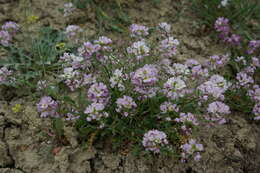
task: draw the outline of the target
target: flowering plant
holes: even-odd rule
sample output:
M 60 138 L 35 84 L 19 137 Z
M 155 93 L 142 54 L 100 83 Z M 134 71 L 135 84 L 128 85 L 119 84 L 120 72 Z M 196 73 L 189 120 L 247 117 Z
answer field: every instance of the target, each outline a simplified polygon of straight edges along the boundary
M 152 154 L 167 153 L 176 153 L 186 162 L 192 155 L 198 162 L 204 149 L 202 144 L 196 142 L 194 138 L 194 132 L 198 130 L 201 124 L 218 125 L 226 123 L 232 110 L 229 106 L 231 92 L 238 89 L 248 89 L 247 96 L 256 103 L 250 107 L 254 120 L 259 120 L 259 86 L 255 84 L 254 74 L 259 66 L 259 59 L 253 56 L 249 61 L 238 56 L 237 61 L 245 61 L 241 66 L 241 70 L 233 79 L 229 78 L 224 70 L 218 70 L 224 68 L 232 61 L 230 55 L 212 55 L 204 64 L 193 59 L 189 59 L 183 62 L 176 62 L 176 56 L 181 43 L 171 34 L 171 26 L 166 23 L 160 23 L 153 31 L 145 26 L 135 24 L 130 26 L 129 40 L 119 47 L 117 41 L 103 35 L 93 40 L 84 40 L 85 37 L 80 37 L 82 29 L 78 26 L 70 26 L 65 29 L 63 44 L 74 42 L 68 48 L 61 51 L 55 51 L 53 59 L 47 63 L 44 61 L 40 64 L 43 69 L 39 78 L 34 78 L 36 96 L 42 97 L 35 103 L 40 117 L 44 118 L 48 117 L 54 121 L 54 126 L 62 137 L 62 125 L 64 124 L 75 127 L 79 133 L 80 142 L 87 141 L 90 148 L 95 141 L 102 141 L 112 138 L 113 144 L 118 147 L 138 148 Z M 13 75 L 21 73 L 18 69 L 0 68 L 0 83 L 10 82 Z M 57 42 L 51 45 L 56 46 Z

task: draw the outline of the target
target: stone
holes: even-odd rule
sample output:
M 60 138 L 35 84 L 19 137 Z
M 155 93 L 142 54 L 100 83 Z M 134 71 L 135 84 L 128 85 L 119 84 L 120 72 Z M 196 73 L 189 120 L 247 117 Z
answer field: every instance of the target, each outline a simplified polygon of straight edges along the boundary
M 74 127 L 70 127 L 66 126 L 64 128 L 64 134 L 66 138 L 74 149 L 76 147 L 78 146 L 77 137 L 78 134 Z
M 111 168 L 113 170 L 114 170 L 119 166 L 120 160 L 121 160 L 119 155 L 114 155 L 110 154 L 112 155 L 106 155 L 102 157 L 102 159 L 106 167 Z
M 13 163 L 12 159 L 9 155 L 8 150 L 8 146 L 4 143 L 6 142 L 1 141 L 1 138 L 0 141 L 0 157 L 1 155 L 0 160 L 0 167 L 5 167 L 9 165 L 12 165 Z
M 24 172 L 18 169 L 4 168 L 0 168 L 0 173 L 24 173 Z

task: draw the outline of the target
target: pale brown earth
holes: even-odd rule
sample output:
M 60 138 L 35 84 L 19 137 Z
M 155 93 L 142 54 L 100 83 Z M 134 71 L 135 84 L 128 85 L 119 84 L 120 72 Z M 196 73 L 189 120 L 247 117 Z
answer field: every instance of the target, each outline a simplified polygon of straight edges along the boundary
M 0 106 L 0 173 L 113 173 L 228 173 L 260 173 L 260 130 L 259 125 L 249 121 L 242 115 L 234 113 L 229 116 L 227 124 L 213 128 L 201 127 L 200 132 L 196 138 L 205 146 L 205 151 L 200 162 L 179 163 L 170 158 L 158 157 L 150 158 L 136 157 L 129 154 L 125 155 L 112 153 L 109 151 L 100 149 L 91 151 L 85 150 L 78 143 L 76 138 L 77 132 L 67 125 L 65 131 L 65 135 L 69 142 L 68 145 L 58 148 L 53 138 L 47 133 L 51 127 L 50 120 L 39 118 L 36 108 L 35 103 L 27 97 L 18 97 L 20 91 L 10 91 L 7 93 L 1 89 Z M 228 53 L 228 50 L 211 39 L 208 34 L 203 32 L 200 26 L 192 15 L 183 8 L 178 7 L 182 1 L 162 0 L 160 4 L 156 6 L 144 0 L 136 1 L 132 0 L 125 3 L 124 7 L 133 22 L 143 23 L 151 26 L 163 21 L 169 22 L 173 27 L 174 35 L 182 42 L 176 59 L 181 60 L 189 58 L 193 58 L 203 61 L 210 55 Z M 30 31 L 34 31 L 41 26 L 51 26 L 55 28 L 61 29 L 70 24 L 78 24 L 85 29 L 88 35 L 92 36 L 98 32 L 98 28 L 95 24 L 95 16 L 90 8 L 83 12 L 78 10 L 69 18 L 65 19 L 57 9 L 62 7 L 65 1 L 61 0 L 0 0 L 0 24 L 8 20 L 13 20 L 22 25 L 24 24 L 28 15 L 36 15 L 40 17 L 39 21 L 29 26 Z M 22 112 L 14 114 L 11 109 L 17 103 L 22 104 Z M 113 38 L 117 37 L 118 33 L 109 32 L 108 35 Z M 178 11 L 181 12 L 181 17 L 177 17 Z M 2 51 L 1 56 L 6 55 Z M 57 152 L 52 152 L 54 148 Z M 9 92 L 14 94 L 8 95 Z

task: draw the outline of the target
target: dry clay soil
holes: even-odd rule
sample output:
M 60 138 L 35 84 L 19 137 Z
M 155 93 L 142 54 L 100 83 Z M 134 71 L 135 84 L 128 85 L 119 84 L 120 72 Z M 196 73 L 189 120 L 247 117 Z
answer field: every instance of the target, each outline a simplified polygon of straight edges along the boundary
M 28 98 L 23 98 L 15 97 L 6 101 L 5 97 L 1 95 L 0 100 L 0 173 L 111 173 L 109 172 L 118 173 L 260 173 L 260 140 L 259 125 L 247 121 L 243 115 L 235 114 L 234 113 L 229 115 L 227 124 L 213 128 L 201 127 L 198 139 L 205 147 L 205 151 L 202 155 L 202 159 L 199 163 L 191 161 L 188 163 L 179 163 L 169 158 L 165 158 L 161 156 L 150 158 L 135 157 L 130 154 L 125 155 L 108 152 L 104 150 L 94 150 L 90 151 L 84 150 L 79 145 L 76 139 L 77 133 L 69 126 L 65 126 L 65 135 L 69 142 L 69 145 L 55 149 L 55 144 L 50 136 L 46 135 L 50 128 L 50 121 L 39 118 L 36 108 L 35 103 Z M 164 0 L 158 5 L 153 5 L 147 0 L 137 1 L 136 0 L 127 1 L 125 9 L 133 22 L 143 23 L 151 26 L 163 21 L 168 22 L 172 24 L 174 36 L 180 40 L 181 44 L 178 54 L 176 57 L 179 61 L 189 58 L 193 58 L 203 61 L 210 55 L 228 53 L 227 49 L 211 40 L 209 36 L 201 31 L 201 27 L 193 18 L 191 13 L 187 13 L 185 8 L 179 10 L 178 7 L 182 1 Z M 30 26 L 32 31 L 44 25 L 48 25 L 60 29 L 69 24 L 77 24 L 84 28 L 90 36 L 94 35 L 97 31 L 93 9 L 89 8 L 84 11 L 76 10 L 73 15 L 65 19 L 57 9 L 62 7 L 65 1 L 61 0 L 0 0 L 0 23 L 9 20 L 17 21 L 20 24 L 24 23 L 28 14 L 39 16 L 39 21 Z M 22 105 L 22 112 L 15 114 L 10 109 L 17 103 Z M 116 38 L 116 34 L 109 33 L 109 36 Z M 177 17 L 178 11 L 183 13 L 181 17 Z M 4 53 L 0 53 L 0 56 L 4 56 Z

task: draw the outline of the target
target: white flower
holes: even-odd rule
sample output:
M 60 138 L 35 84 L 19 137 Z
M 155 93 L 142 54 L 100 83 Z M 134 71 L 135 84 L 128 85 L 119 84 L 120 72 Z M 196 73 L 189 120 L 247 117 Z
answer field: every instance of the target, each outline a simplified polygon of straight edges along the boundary
M 111 78 L 110 79 L 111 87 L 113 88 L 118 87 L 120 91 L 126 90 L 125 89 L 125 85 L 124 87 L 123 80 L 124 82 L 127 78 L 127 75 L 123 74 L 123 70 L 121 69 L 116 69 L 113 74 Z
M 165 87 L 168 88 L 170 88 L 176 90 L 180 90 L 186 87 L 186 85 L 184 81 L 179 77 L 175 78 L 176 77 L 171 77 L 173 78 L 168 79 L 166 83 L 165 82 Z
M 221 2 L 221 6 L 226 7 L 228 5 L 228 1 L 230 0 L 222 0 Z
M 83 57 L 74 55 L 73 53 L 71 56 L 71 57 L 74 62 L 81 62 L 85 59 Z
M 138 42 L 134 42 L 131 47 L 129 47 L 128 46 L 127 51 L 129 54 L 133 54 L 136 55 L 137 60 L 138 59 L 142 59 L 144 56 L 148 56 L 149 54 L 150 48 L 146 45 L 145 41 L 136 41 Z
M 169 33 L 171 29 L 171 25 L 165 22 L 163 22 L 159 24 L 159 29 L 160 29 L 168 33 Z
M 178 75 L 183 75 L 185 76 L 190 74 L 191 72 L 187 65 L 179 64 L 180 63 L 175 63 L 171 66 L 173 67 L 169 66 L 167 66 L 166 71 L 170 74 L 175 76 Z
M 61 75 L 61 77 L 68 79 L 70 79 L 74 77 L 77 73 L 78 72 L 74 71 L 74 69 L 70 67 L 66 68 L 64 68 L 64 74 Z

